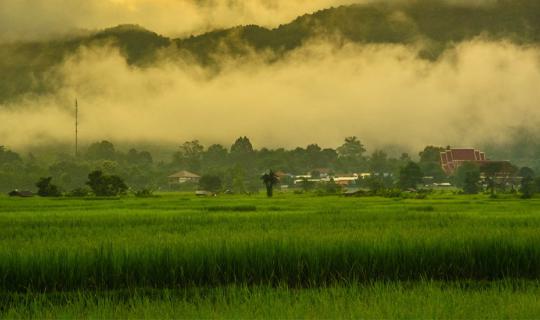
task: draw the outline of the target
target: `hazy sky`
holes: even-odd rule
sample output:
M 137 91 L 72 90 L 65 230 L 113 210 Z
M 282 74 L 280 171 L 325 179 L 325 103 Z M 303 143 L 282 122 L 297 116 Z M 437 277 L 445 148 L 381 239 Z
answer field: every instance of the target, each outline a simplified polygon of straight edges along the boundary
M 199 33 L 220 27 L 228 27 L 241 24 L 257 24 L 270 27 L 286 23 L 300 15 L 332 6 L 368 1 L 366 0 L 0 0 L 0 40 L 39 39 L 45 36 L 70 32 L 74 29 L 84 29 L 95 30 L 122 24 L 138 24 L 159 33 L 170 36 L 174 36 Z
M 268 64 L 262 53 L 238 60 L 222 57 L 222 73 L 212 76 L 204 68 L 179 59 L 165 59 L 148 68 L 130 67 L 117 49 L 106 47 L 81 48 L 56 69 L 66 85 L 51 95 L 27 98 L 16 105 L 0 106 L 0 131 L 0 144 L 16 148 L 52 141 L 69 142 L 73 137 L 73 102 L 76 96 L 81 104 L 81 138 L 85 143 L 108 138 L 113 141 L 179 143 L 192 139 L 229 144 L 238 136 L 248 135 L 257 146 L 280 146 L 293 147 L 316 142 L 331 147 L 339 145 L 345 136 L 357 135 L 371 147 L 397 145 L 418 149 L 428 144 L 472 146 L 487 140 L 504 140 L 509 128 L 523 126 L 536 127 L 540 119 L 540 89 L 540 50 L 537 46 L 512 44 L 502 41 L 494 42 L 478 39 L 457 44 L 435 62 L 418 58 L 418 47 L 399 45 L 334 45 L 331 40 L 315 40 L 291 52 L 277 63 Z M 274 25 L 289 21 L 298 15 L 332 5 L 355 2 L 344 0 L 97 0 L 0 0 L 0 33 L 4 38 L 31 37 L 45 33 L 61 32 L 73 27 L 93 29 L 124 23 L 137 23 L 166 34 L 202 31 L 209 28 L 247 23 Z

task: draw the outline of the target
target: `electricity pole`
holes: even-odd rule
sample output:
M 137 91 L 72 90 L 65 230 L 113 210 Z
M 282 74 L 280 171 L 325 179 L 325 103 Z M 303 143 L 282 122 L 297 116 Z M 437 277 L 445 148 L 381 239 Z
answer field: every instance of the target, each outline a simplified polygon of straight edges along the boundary
M 75 103 L 75 157 L 78 158 L 78 102 L 76 98 Z

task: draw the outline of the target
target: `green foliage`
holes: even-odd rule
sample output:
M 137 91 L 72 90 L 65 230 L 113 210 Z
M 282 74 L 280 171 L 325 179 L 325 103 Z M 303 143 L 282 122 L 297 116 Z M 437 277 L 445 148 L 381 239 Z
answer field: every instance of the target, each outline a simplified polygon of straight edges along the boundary
M 529 176 L 527 176 L 522 178 L 520 191 L 521 191 L 523 200 L 524 199 L 528 199 L 532 198 L 536 191 L 536 187 L 534 183 L 534 178 Z
M 439 163 L 440 161 L 440 153 L 445 151 L 445 148 L 442 147 L 428 146 L 424 148 L 424 150 L 419 153 L 420 159 L 420 163 L 430 163 L 434 162 Z
M 370 172 L 380 175 L 382 175 L 390 172 L 388 160 L 388 156 L 384 151 L 380 150 L 376 150 L 371 156 L 369 161 L 370 165 Z
M 86 188 L 76 188 L 66 194 L 69 197 L 86 197 L 90 195 L 90 190 Z
M 211 192 L 216 193 L 222 190 L 222 181 L 220 177 L 216 175 L 206 174 L 208 175 L 203 175 L 199 181 L 199 188 L 202 190 Z
M 494 162 L 490 162 L 484 165 L 481 168 L 484 173 L 486 177 L 487 186 L 490 192 L 490 194 L 493 198 L 495 196 L 496 182 L 496 178 L 499 173 L 504 169 L 502 163 Z
M 101 171 L 97 170 L 92 172 L 88 175 L 88 179 L 87 184 L 93 191 L 94 195 L 98 196 L 109 197 L 117 196 L 125 193 L 128 188 L 125 184 L 123 180 L 119 177 L 115 175 L 106 175 Z
M 480 190 L 479 181 L 480 177 L 479 173 L 478 173 L 474 171 L 470 171 L 465 173 L 464 183 L 463 190 L 465 194 L 477 194 Z
M 384 192 L 387 186 L 386 186 L 382 177 L 374 175 L 372 175 L 368 177 L 361 183 L 364 185 L 370 190 L 370 194 L 373 195 L 382 195 Z
M 12 163 L 21 163 L 22 161 L 20 155 L 8 149 L 4 146 L 0 146 L 0 165 L 2 165 Z
M 116 151 L 114 146 L 111 142 L 107 141 L 103 141 L 94 143 L 89 146 L 87 152 L 86 157 L 91 160 L 112 160 L 116 159 Z
M 269 170 L 269 171 L 262 175 L 261 178 L 262 181 L 265 186 L 266 190 L 267 197 L 273 197 L 273 189 L 275 185 L 279 183 L 279 177 L 271 170 Z
M 409 162 L 406 166 L 401 169 L 400 172 L 398 184 L 402 190 L 412 189 L 416 189 L 419 184 L 422 183 L 423 174 L 420 167 L 415 162 Z
M 138 190 L 134 193 L 135 197 L 142 198 L 150 198 L 154 197 L 154 193 L 152 190 L 148 189 L 140 189 L 142 190 Z
M 357 137 L 354 136 L 345 138 L 345 141 L 343 145 L 337 148 L 338 158 L 341 168 L 345 170 L 354 172 L 361 171 L 365 168 L 365 161 L 364 154 L 366 150 L 363 144 L 359 141 Z
M 334 195 L 341 194 L 342 190 L 342 188 L 340 185 L 336 184 L 334 180 L 332 178 L 330 181 L 326 182 L 322 182 L 318 184 L 317 188 L 316 193 L 321 196 L 326 195 Z
M 475 164 L 470 162 L 466 162 L 457 169 L 454 177 L 453 178 L 454 183 L 459 187 L 462 188 L 465 194 L 477 194 L 480 190 L 480 179 L 481 175 L 480 168 Z
M 37 194 L 42 197 L 58 197 L 62 195 L 60 189 L 59 191 L 59 187 L 51 183 L 52 177 L 49 177 L 45 178 L 40 178 L 40 179 L 36 184 L 36 188 L 37 186 L 38 190 Z

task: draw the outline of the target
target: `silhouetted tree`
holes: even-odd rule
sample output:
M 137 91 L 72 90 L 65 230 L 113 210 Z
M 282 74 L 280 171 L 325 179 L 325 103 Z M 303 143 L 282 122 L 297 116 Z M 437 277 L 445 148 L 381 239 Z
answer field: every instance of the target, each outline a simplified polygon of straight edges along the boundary
M 363 144 L 359 141 L 357 137 L 354 136 L 345 138 L 345 143 L 336 150 L 339 156 L 339 160 L 342 166 L 347 170 L 357 170 L 361 167 L 364 160 L 363 156 L 366 151 Z
M 372 173 L 379 175 L 383 175 L 384 173 L 388 173 L 388 157 L 386 153 L 384 151 L 380 150 L 375 150 L 377 151 L 374 151 L 369 160 L 370 170 Z
M 480 177 L 480 172 L 478 171 L 466 171 L 464 175 L 463 190 L 465 194 L 478 194 L 478 193 L 480 189 L 479 183 Z
M 211 192 L 216 193 L 222 190 L 222 181 L 220 177 L 216 175 L 210 175 L 206 174 L 208 175 L 203 175 L 199 181 L 199 186 L 202 190 Z
M 421 163 L 434 162 L 440 163 L 440 153 L 445 151 L 445 148 L 442 147 L 428 146 L 424 148 L 424 150 L 419 153 Z
M 419 153 L 420 159 L 419 164 L 425 176 L 429 176 L 434 178 L 434 180 L 438 182 L 446 180 L 446 175 L 441 166 L 440 161 L 440 153 L 446 150 L 442 147 L 430 146 L 426 146 L 424 150 Z
M 102 142 L 97 142 L 90 145 L 87 151 L 87 158 L 91 160 L 114 160 L 116 157 L 116 153 L 114 145 L 108 141 L 100 141 Z
M 480 189 L 480 185 L 479 185 L 481 174 L 480 170 L 477 164 L 470 162 L 466 162 L 457 169 L 452 179 L 454 184 L 463 189 L 464 194 L 477 194 Z
M 20 163 L 22 162 L 20 155 L 14 152 L 9 150 L 5 147 L 4 146 L 0 146 L 0 165 L 6 163 L 11 163 L 15 162 Z
M 525 168 L 521 168 L 519 174 L 522 178 L 520 188 L 520 190 L 522 194 L 522 198 L 525 199 L 529 199 L 533 197 L 536 191 L 535 178 L 535 174 L 533 170 L 527 167 L 523 167 Z
M 92 172 L 88 175 L 88 180 L 86 184 L 92 189 L 93 193 L 97 196 L 105 196 L 103 197 L 116 196 L 125 193 L 128 189 L 126 185 L 123 180 L 119 177 L 115 175 L 104 175 L 102 171 L 97 170 Z
M 490 191 L 490 194 L 493 198 L 495 195 L 496 181 L 497 175 L 501 172 L 503 168 L 503 164 L 499 162 L 489 162 L 482 167 L 482 169 L 486 177 L 487 186 Z
M 254 150 L 251 142 L 248 137 L 243 136 L 237 139 L 230 149 L 230 160 L 232 165 L 240 165 L 247 172 L 252 172 L 254 168 L 255 162 L 255 158 L 256 154 Z
M 409 162 L 406 166 L 401 169 L 400 172 L 398 184 L 402 190 L 411 189 L 416 189 L 417 185 L 422 182 L 423 174 L 420 167 L 414 162 Z
M 197 139 L 192 141 L 187 141 L 179 148 L 180 150 L 173 155 L 173 162 L 178 166 L 186 168 L 191 171 L 199 172 L 201 168 L 201 163 L 203 158 L 204 146 L 201 145 Z
M 61 192 L 60 192 L 59 188 L 51 183 L 52 179 L 52 177 L 49 177 L 45 178 L 40 178 L 40 179 L 36 184 L 37 189 L 38 187 L 38 195 L 42 197 L 57 197 L 61 196 Z
M 270 169 L 267 173 L 263 174 L 261 178 L 266 188 L 267 196 L 272 198 L 273 194 L 273 187 L 277 184 L 279 183 L 279 179 L 277 175 L 271 170 Z

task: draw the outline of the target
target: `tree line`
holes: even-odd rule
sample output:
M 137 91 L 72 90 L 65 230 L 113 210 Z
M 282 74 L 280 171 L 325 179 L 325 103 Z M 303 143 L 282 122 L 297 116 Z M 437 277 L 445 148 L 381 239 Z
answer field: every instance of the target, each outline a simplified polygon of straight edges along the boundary
M 359 180 L 357 186 L 380 192 L 396 189 L 411 189 L 423 184 L 423 177 L 430 177 L 429 182 L 451 182 L 468 193 L 480 192 L 484 187 L 479 168 L 464 166 L 453 177 L 447 177 L 441 168 L 439 158 L 443 147 L 427 146 L 418 155 L 415 162 L 406 152 L 397 157 L 390 156 L 383 150 L 375 150 L 369 153 L 363 143 L 356 137 L 347 137 L 338 148 L 323 148 L 316 144 L 290 149 L 281 148 L 271 149 L 267 148 L 255 149 L 248 137 L 240 137 L 229 147 L 219 144 L 213 144 L 207 147 L 196 140 L 184 142 L 171 154 L 169 160 L 156 161 L 151 152 L 133 149 L 126 152 L 119 151 L 112 142 L 106 141 L 92 143 L 77 157 L 60 153 L 53 159 L 39 158 L 31 154 L 23 156 L 5 147 L 0 147 L 0 191 L 8 192 L 14 189 L 36 190 L 36 181 L 47 184 L 43 178 L 58 188 L 58 192 L 77 194 L 91 191 L 90 174 L 97 172 L 106 177 L 118 177 L 128 189 L 136 191 L 149 190 L 194 190 L 201 186 L 188 183 L 173 185 L 169 184 L 168 175 L 181 170 L 187 170 L 202 176 L 201 184 L 217 191 L 229 190 L 236 193 L 257 192 L 262 188 L 261 175 L 271 169 L 294 175 L 310 174 L 316 178 L 323 171 L 336 174 L 371 173 L 371 178 Z M 520 171 L 516 168 L 516 175 L 526 172 L 526 188 L 531 190 L 540 188 L 540 184 L 532 169 L 524 168 Z M 281 176 L 282 184 L 293 185 L 292 176 Z M 494 180 L 491 190 L 501 187 Z M 336 186 L 326 185 L 327 190 L 337 190 Z M 311 186 L 307 182 L 302 188 L 309 190 Z

